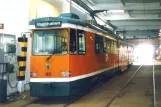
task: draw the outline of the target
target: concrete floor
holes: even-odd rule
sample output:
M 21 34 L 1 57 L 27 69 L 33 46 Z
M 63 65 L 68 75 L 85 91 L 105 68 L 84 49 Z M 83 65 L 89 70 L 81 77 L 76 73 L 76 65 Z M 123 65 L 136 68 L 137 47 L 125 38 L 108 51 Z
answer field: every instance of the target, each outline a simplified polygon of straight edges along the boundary
M 152 73 L 152 69 L 153 71 L 152 64 L 151 66 L 148 62 L 148 65 L 143 65 L 136 75 L 127 86 L 120 94 L 111 104 L 109 107 L 153 107 L 153 100 Z M 114 77 L 107 82 L 103 85 L 89 93 L 67 107 L 105 107 L 109 101 L 116 93 L 125 83 L 132 75 L 139 66 L 139 65 L 136 64 L 131 67 L 128 71 L 120 75 Z M 62 107 L 66 104 L 69 103 L 69 100 L 62 98 L 46 98 L 38 101 L 30 105 L 24 106 L 27 107 Z M 161 107 L 161 66 L 159 62 L 155 62 L 156 66 L 155 65 L 156 83 L 156 107 Z M 26 104 L 36 99 L 38 99 L 28 96 L 24 100 L 8 104 L 0 104 L 0 107 L 21 107 Z

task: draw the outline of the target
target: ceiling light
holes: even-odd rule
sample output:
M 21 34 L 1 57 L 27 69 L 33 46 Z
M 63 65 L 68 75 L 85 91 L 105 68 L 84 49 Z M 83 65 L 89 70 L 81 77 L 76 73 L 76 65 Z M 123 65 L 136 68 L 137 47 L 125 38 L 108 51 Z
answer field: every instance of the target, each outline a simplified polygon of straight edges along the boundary
M 160 31 L 161 33 L 161 28 Z
M 160 31 L 159 36 L 161 36 L 161 32 Z
M 107 11 L 107 13 L 124 13 L 126 11 L 122 10 L 111 10 Z

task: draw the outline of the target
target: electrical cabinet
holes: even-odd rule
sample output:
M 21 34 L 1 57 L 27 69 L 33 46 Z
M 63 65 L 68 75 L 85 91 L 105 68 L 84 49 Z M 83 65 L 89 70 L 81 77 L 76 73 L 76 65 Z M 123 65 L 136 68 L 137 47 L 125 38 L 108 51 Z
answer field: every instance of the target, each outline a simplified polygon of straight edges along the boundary
M 0 63 L 4 63 L 5 61 L 4 53 L 2 49 L 0 49 Z
M 1 79 L 0 80 L 0 102 L 4 102 L 7 101 L 7 80 Z
M 13 73 L 14 71 L 14 65 L 16 61 L 16 42 L 12 42 L 15 41 L 15 37 L 16 36 L 12 35 L 3 34 L 3 37 L 1 33 L 0 35 L 0 102 L 5 102 L 7 99 L 7 89 L 8 79 L 7 75 L 9 75 L 9 73 Z

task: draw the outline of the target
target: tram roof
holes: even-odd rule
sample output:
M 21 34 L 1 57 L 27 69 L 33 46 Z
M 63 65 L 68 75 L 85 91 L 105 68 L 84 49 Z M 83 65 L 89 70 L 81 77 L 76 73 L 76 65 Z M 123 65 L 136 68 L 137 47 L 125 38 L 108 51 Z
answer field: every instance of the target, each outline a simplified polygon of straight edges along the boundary
M 109 31 L 104 30 L 99 27 L 96 26 L 86 22 L 78 19 L 74 19 L 61 17 L 42 17 L 44 18 L 40 18 L 32 19 L 29 24 L 30 25 L 35 25 L 35 23 L 39 22 L 43 22 L 47 21 L 45 22 L 51 21 L 55 22 L 53 21 L 59 21 L 63 24 L 70 23 L 68 24 L 73 24 L 77 26 L 80 26 L 90 28 L 97 31 L 107 34 L 112 35 L 110 36 L 116 37 L 114 33 L 113 34 Z

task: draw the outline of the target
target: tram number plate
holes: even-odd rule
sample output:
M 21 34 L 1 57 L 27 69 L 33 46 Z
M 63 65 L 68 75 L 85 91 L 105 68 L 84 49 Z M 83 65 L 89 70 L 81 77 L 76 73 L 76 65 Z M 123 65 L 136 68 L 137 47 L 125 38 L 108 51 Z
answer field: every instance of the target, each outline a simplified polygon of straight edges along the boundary
M 46 76 L 51 76 L 51 72 L 46 72 Z

